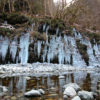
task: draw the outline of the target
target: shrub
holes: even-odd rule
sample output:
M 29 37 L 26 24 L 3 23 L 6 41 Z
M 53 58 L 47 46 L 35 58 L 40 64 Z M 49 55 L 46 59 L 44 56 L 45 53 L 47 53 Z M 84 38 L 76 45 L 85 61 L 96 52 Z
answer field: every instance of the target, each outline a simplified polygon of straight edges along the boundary
M 1 13 L 0 16 L 0 21 L 1 19 L 4 23 L 5 19 L 8 23 L 13 25 L 18 24 L 22 24 L 28 21 L 28 18 L 23 15 L 21 15 L 17 13 L 10 13 L 12 14 L 5 13 Z

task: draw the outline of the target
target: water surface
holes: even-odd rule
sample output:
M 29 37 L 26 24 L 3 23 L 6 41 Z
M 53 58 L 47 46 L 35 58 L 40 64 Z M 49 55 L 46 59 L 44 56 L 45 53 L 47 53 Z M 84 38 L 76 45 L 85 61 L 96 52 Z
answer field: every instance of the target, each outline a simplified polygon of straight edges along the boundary
M 59 78 L 60 75 L 49 75 L 37 76 L 39 75 L 35 76 L 30 76 L 30 78 L 28 81 L 26 76 L 20 76 L 12 77 L 0 78 L 0 85 L 7 86 L 9 91 L 6 96 L 5 96 L 1 98 L 0 99 L 1 100 L 63 100 L 63 91 L 64 91 L 62 87 L 66 84 L 72 82 L 74 82 L 80 85 L 81 88 L 88 91 L 93 91 L 95 92 L 100 91 L 100 86 L 99 88 L 100 82 L 100 73 L 94 72 L 90 73 L 84 72 L 80 72 L 70 73 L 72 72 L 68 73 L 68 72 L 63 74 L 64 78 Z M 38 97 L 29 98 L 25 98 L 23 94 L 27 91 L 31 90 L 32 89 L 34 88 L 34 89 L 38 89 L 42 88 L 46 93 L 44 96 L 37 98 Z M 100 93 L 99 96 L 97 100 L 100 100 Z

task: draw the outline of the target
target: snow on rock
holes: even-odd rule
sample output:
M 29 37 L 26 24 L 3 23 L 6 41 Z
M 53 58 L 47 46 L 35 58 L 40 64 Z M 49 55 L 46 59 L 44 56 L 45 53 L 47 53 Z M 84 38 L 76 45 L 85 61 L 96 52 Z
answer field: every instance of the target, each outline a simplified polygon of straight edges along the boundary
M 80 86 L 75 83 L 70 83 L 63 86 L 64 89 L 68 88 L 66 87 L 71 87 L 75 89 L 76 92 L 81 90 Z
M 71 100 L 80 100 L 82 99 L 78 96 L 76 96 Z
M 31 64 L 24 64 L 26 65 L 18 64 L 14 64 L 0 65 L 0 72 L 1 74 L 0 75 L 3 74 L 10 76 L 21 75 L 26 74 L 24 75 L 34 74 L 32 73 L 36 74 L 40 74 L 38 75 L 43 74 L 51 74 L 49 73 L 54 74 L 58 74 L 62 72 L 66 72 L 71 71 L 72 73 L 72 71 L 76 72 L 77 70 L 77 72 L 81 71 L 85 72 L 83 71 L 100 71 L 100 69 L 96 67 L 94 68 L 87 68 L 89 67 L 85 68 L 83 66 L 83 68 L 71 66 L 71 65 L 56 64 L 39 63 L 35 63 Z
M 16 29 L 11 25 L 6 23 L 7 24 L 3 23 L 2 24 L 1 26 L 0 24 L 0 28 L 6 28 L 12 30 Z
M 3 86 L 0 86 L 0 96 L 1 96 L 5 95 L 8 90 L 7 87 Z
M 78 96 L 83 100 L 94 100 L 94 93 L 92 92 L 90 92 L 82 90 L 83 91 L 79 91 L 78 94 Z
M 39 92 L 44 95 L 45 93 L 46 92 L 42 89 L 38 89 Z
M 34 90 L 29 91 L 24 94 L 24 96 L 28 97 L 37 96 L 43 96 L 41 95 L 45 94 L 44 90 L 40 89 L 39 90 L 35 90 L 33 89 Z
M 67 96 L 71 98 L 75 96 L 76 96 L 77 93 L 76 92 L 74 88 L 69 86 L 69 87 L 66 88 L 63 94 L 65 95 L 63 97 Z
M 30 80 L 32 78 L 28 77 L 23 77 L 27 80 Z
M 59 79 L 64 79 L 66 77 L 62 75 L 61 76 L 60 74 Z

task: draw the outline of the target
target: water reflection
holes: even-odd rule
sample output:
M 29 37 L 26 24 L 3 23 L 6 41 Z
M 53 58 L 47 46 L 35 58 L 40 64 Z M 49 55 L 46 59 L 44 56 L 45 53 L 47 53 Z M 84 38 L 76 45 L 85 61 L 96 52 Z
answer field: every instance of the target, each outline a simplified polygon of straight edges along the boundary
M 62 89 L 63 85 L 64 85 L 68 83 L 73 82 L 78 83 L 81 87 L 82 89 L 90 91 L 100 91 L 99 84 L 100 86 L 100 73 L 90 73 L 82 72 L 78 72 L 76 73 L 67 73 L 62 76 L 64 77 L 60 77 L 60 75 L 47 75 L 46 77 L 46 75 L 39 77 L 41 76 L 33 77 L 31 75 L 29 80 L 27 80 L 26 76 L 13 77 L 9 78 L 10 77 L 4 78 L 0 78 L 0 85 L 7 86 L 9 91 L 7 95 L 10 98 L 6 100 L 11 100 L 12 97 L 14 97 L 18 100 L 63 100 L 63 87 Z M 37 98 L 25 98 L 23 95 L 25 92 L 30 90 L 34 88 L 34 89 L 38 89 L 40 88 L 44 89 L 46 93 L 43 97 Z M 5 96 L 3 97 L 1 97 L 5 100 Z

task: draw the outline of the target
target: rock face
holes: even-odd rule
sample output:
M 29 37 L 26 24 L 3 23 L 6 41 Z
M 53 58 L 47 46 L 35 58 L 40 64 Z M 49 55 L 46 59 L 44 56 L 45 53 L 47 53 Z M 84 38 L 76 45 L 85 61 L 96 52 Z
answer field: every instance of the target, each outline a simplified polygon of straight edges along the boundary
M 8 90 L 7 87 L 3 86 L 0 86 L 0 96 L 4 96 Z
M 80 100 L 82 99 L 78 96 L 76 96 L 71 100 Z
M 24 94 L 24 96 L 29 97 L 34 97 L 35 96 L 36 97 L 41 96 L 46 93 L 43 91 L 45 90 L 39 89 L 40 90 L 36 90 L 32 89 L 34 90 L 29 91 Z
M 71 98 L 75 96 L 77 94 L 74 88 L 69 86 L 69 87 L 66 88 L 63 94 L 65 95 L 63 97 L 65 98 L 70 97 Z
M 66 87 L 71 87 L 75 89 L 76 93 L 77 92 L 81 90 L 80 86 L 79 86 L 75 83 L 70 83 L 63 86 L 64 89 L 68 88 Z
M 78 94 L 78 96 L 83 100 L 94 100 L 94 93 L 92 92 L 90 92 L 82 90 L 83 91 L 79 91 Z

